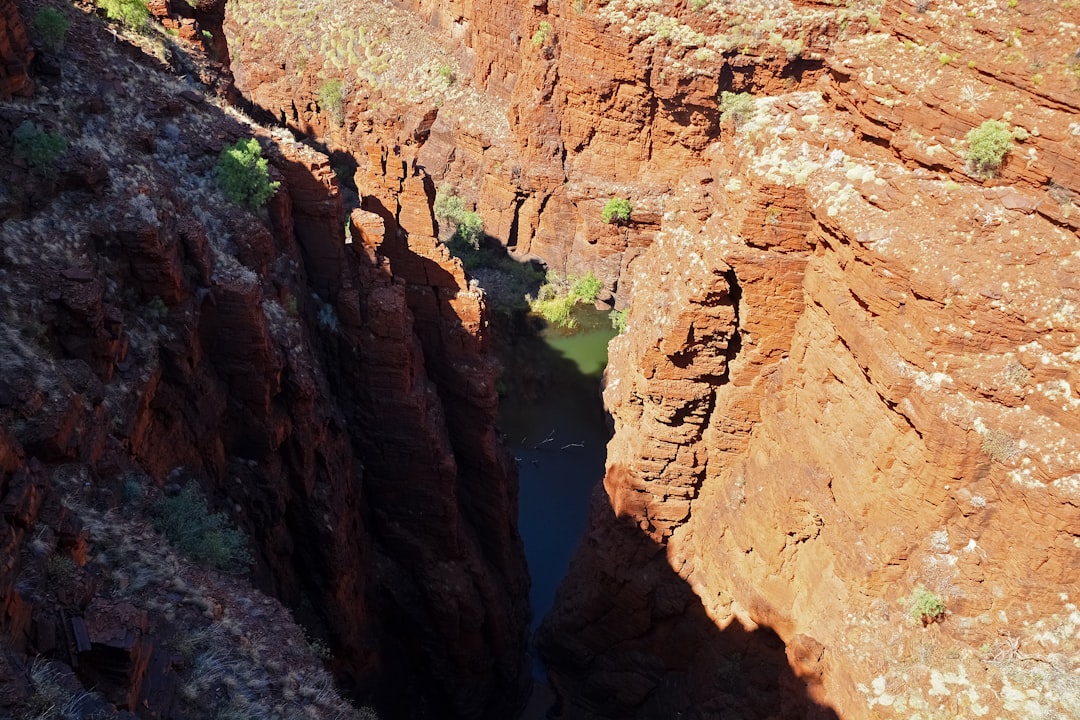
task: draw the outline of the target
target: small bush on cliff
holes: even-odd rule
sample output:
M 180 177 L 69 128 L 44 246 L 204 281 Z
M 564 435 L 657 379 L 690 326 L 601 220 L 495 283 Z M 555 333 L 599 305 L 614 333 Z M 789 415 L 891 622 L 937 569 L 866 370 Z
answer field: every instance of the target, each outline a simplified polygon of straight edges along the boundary
M 222 513 L 211 513 L 204 497 L 195 482 L 189 482 L 177 495 L 161 499 L 155 506 L 154 525 L 182 554 L 201 564 L 230 572 L 240 573 L 246 571 L 252 560 L 243 533 L 229 525 L 228 518 Z
M 609 316 L 613 330 L 614 328 L 619 335 L 625 332 L 627 327 L 628 308 L 621 310 L 614 310 L 610 311 Z
M 261 149 L 257 140 L 250 138 L 241 140 L 222 151 L 215 171 L 215 175 L 220 188 L 230 202 L 252 208 L 262 207 L 278 190 L 280 183 L 269 179 L 268 161 L 261 156 Z
M 607 201 L 601 213 L 601 218 L 603 222 L 609 224 L 613 223 L 621 224 L 629 222 L 632 210 L 632 206 L 628 199 L 614 198 Z
M 920 622 L 924 626 L 944 619 L 946 612 L 946 607 L 943 599 L 938 595 L 922 587 L 916 587 L 912 594 L 909 607 L 909 615 L 916 622 Z
M 448 222 L 453 225 L 455 229 L 453 235 L 450 239 L 451 243 L 458 241 L 474 250 L 478 249 L 483 235 L 483 220 L 479 213 L 466 209 L 465 201 L 455 193 L 453 187 L 445 183 L 437 189 L 433 210 L 437 219 Z
M 70 24 L 63 14 L 53 8 L 47 7 L 39 9 L 33 19 L 33 28 L 47 49 L 56 51 L 63 48 L 65 40 Z
M 966 137 L 969 148 L 967 162 L 969 171 L 979 176 L 988 177 L 995 175 L 1012 145 L 1013 136 L 1006 123 L 994 120 L 986 120 L 980 126 L 969 131 Z
M 531 39 L 532 45 L 537 48 L 539 48 L 545 44 L 551 37 L 553 32 L 553 28 L 550 22 L 546 21 L 541 21 L 537 30 L 533 35 Z
M 146 24 L 151 16 L 144 0 L 97 0 L 97 5 L 104 10 L 108 19 L 116 21 L 135 30 L 141 30 Z
M 330 113 L 331 117 L 336 125 L 341 125 L 344 117 L 343 94 L 343 85 L 340 79 L 328 79 L 320 87 L 318 93 L 318 102 L 321 107 Z
M 24 161 L 31 171 L 35 174 L 45 176 L 52 174 L 56 168 L 56 164 L 67 148 L 67 141 L 62 135 L 45 132 L 31 121 L 26 120 L 12 134 L 14 155 Z

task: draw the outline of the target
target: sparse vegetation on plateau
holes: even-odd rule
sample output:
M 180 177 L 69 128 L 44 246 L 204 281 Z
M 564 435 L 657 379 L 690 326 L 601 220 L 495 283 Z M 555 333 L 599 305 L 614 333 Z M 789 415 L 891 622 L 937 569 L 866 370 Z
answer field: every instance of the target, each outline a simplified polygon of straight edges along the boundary
M 269 181 L 268 160 L 262 157 L 260 144 L 253 138 L 239 140 L 222 152 L 215 170 L 215 175 L 220 188 L 230 202 L 252 208 L 260 208 L 274 195 L 280 186 L 280 181 Z
M 47 49 L 54 50 L 62 50 L 69 27 L 69 23 L 62 13 L 53 8 L 47 7 L 38 10 L 33 19 L 33 28 L 44 44 Z
M 451 185 L 444 183 L 437 190 L 433 208 L 434 213 L 437 219 L 448 222 L 454 226 L 455 230 L 450 242 L 459 241 L 473 250 L 478 249 L 483 233 L 483 220 L 478 212 L 466 209 L 466 205 L 464 199 L 457 195 Z
M 53 173 L 57 162 L 67 148 L 67 141 L 61 134 L 45 132 L 32 121 L 26 120 L 12 134 L 14 155 L 24 161 L 33 173 L 40 175 L 49 175 Z
M 614 198 L 607 201 L 601 213 L 601 218 L 603 222 L 609 224 L 614 223 L 621 224 L 629 222 L 632 210 L 632 206 L 629 200 L 621 198 Z
M 154 526 L 182 553 L 198 563 L 230 572 L 245 572 L 252 559 L 243 533 L 229 525 L 228 517 L 221 513 L 211 513 L 203 496 L 195 482 L 189 482 L 176 496 L 163 498 L 155 507 Z
M 1012 145 L 1013 136 L 1007 124 L 1001 121 L 993 120 L 986 120 L 980 126 L 969 131 L 966 137 L 969 148 L 967 162 L 969 171 L 977 175 L 988 177 L 996 174 Z
M 31 664 L 28 675 L 33 692 L 26 702 L 23 712 L 18 715 L 19 720 L 47 720 L 89 717 L 95 717 L 90 713 L 104 705 L 103 699 L 96 694 L 72 688 L 70 681 L 72 673 L 60 663 L 39 658 Z

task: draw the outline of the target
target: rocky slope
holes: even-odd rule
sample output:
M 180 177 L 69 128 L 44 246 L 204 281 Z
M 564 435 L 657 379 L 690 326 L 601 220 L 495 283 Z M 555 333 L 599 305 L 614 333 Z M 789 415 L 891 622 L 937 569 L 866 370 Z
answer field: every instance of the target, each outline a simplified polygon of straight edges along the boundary
M 0 131 L 5 149 L 24 120 L 66 138 L 67 150 L 45 169 L 15 158 L 4 165 L 2 215 L 4 306 L 0 399 L 5 555 L 3 583 L 5 656 L 16 688 L 3 699 L 17 710 L 42 683 L 19 683 L 17 669 L 27 655 L 46 654 L 73 668 L 83 685 L 109 690 L 106 699 L 118 707 L 172 718 L 241 710 L 262 717 L 356 712 L 328 705 L 332 690 L 283 608 L 237 583 L 131 546 L 164 542 L 142 523 L 161 494 L 195 482 L 247 534 L 255 559 L 251 581 L 285 605 L 332 657 L 330 666 L 358 699 L 373 701 L 388 714 L 504 718 L 520 705 L 528 682 L 524 656 L 528 582 L 517 531 L 515 471 L 496 442 L 494 372 L 486 351 L 484 299 L 433 236 L 430 184 L 404 176 L 390 200 L 408 210 L 401 222 L 378 205 L 353 213 L 347 227 L 337 180 L 326 156 L 296 142 L 288 132 L 268 132 L 169 73 L 166 65 L 215 81 L 219 72 L 198 47 L 169 35 L 110 34 L 101 18 L 70 7 L 60 9 L 72 24 L 66 49 L 45 53 L 56 71 L 39 77 L 36 95 L 0 105 Z M 263 212 L 227 206 L 212 179 L 219 151 L 235 139 L 257 135 L 282 186 Z M 217 643 L 251 649 L 262 674 L 198 674 Z M 20 37 L 20 12 L 4 5 L 5 36 Z M 221 7 L 194 8 L 211 23 Z M 197 19 L 174 23 L 192 35 Z M 40 4 L 27 3 L 21 15 L 32 18 Z M 180 647 L 193 648 L 186 665 Z

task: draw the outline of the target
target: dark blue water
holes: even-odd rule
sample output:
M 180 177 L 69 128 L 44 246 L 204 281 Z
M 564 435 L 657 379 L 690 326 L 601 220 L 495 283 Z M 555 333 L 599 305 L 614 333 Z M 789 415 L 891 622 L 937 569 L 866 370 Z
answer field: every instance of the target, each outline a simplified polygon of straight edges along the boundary
M 603 479 L 608 433 L 600 395 L 600 379 L 607 360 L 607 343 L 614 334 L 606 315 L 590 308 L 580 311 L 581 330 L 569 335 L 550 330 L 544 332 L 545 352 L 538 352 L 534 362 L 546 364 L 547 383 L 538 398 L 525 401 L 510 396 L 503 399 L 500 424 L 512 452 L 518 461 L 520 484 L 519 522 L 532 581 L 533 631 L 551 607 L 556 588 L 566 574 L 572 555 L 584 533 L 591 489 Z

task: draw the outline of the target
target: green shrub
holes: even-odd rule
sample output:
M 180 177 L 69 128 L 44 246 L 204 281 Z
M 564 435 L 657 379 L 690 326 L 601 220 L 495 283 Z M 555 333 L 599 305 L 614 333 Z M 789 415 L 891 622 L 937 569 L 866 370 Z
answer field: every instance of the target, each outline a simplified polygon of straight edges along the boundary
M 530 308 L 532 312 L 540 316 L 549 324 L 555 327 L 571 330 L 577 326 L 577 321 L 572 314 L 573 302 L 567 295 L 544 295 L 542 286 L 541 292 L 537 299 L 530 301 Z
M 467 210 L 465 202 L 462 198 L 456 195 L 453 188 L 449 184 L 445 183 L 438 188 L 433 206 L 433 210 L 437 219 L 448 222 L 454 226 L 455 230 L 450 242 L 460 242 L 474 250 L 478 249 L 483 235 L 483 220 L 478 212 Z
M 622 310 L 612 310 L 609 314 L 611 324 L 618 334 L 624 333 L 627 327 L 627 323 L 628 309 Z
M 125 476 L 121 492 L 121 503 L 126 506 L 141 500 L 144 494 L 143 484 L 139 481 L 138 476 L 133 473 L 128 473 Z
M 916 587 L 912 594 L 909 607 L 909 615 L 916 622 L 920 622 L 924 625 L 944 619 L 946 612 L 946 607 L 943 599 L 938 595 L 922 587 Z
M 531 41 L 534 47 L 538 48 L 544 45 L 550 38 L 553 32 L 553 28 L 550 22 L 546 21 L 541 21 L 537 30 L 532 37 Z
M 437 189 L 433 209 L 436 218 L 453 221 L 458 218 L 466 211 L 465 202 L 461 197 L 457 196 L 452 186 L 448 183 L 444 183 Z
M 995 120 L 986 120 L 980 126 L 969 131 L 966 137 L 969 148 L 967 160 L 969 170 L 974 174 L 986 177 L 993 176 L 999 168 L 1005 156 L 1011 148 L 1013 136 L 1006 123 Z
M 230 202 L 252 208 L 262 207 L 273 196 L 280 186 L 280 182 L 269 180 L 268 160 L 261 156 L 261 148 L 257 140 L 250 138 L 241 140 L 222 151 L 215 170 L 215 174 L 219 187 Z
M 721 111 L 720 118 L 721 124 L 730 121 L 738 127 L 749 118 L 753 111 L 753 96 L 746 92 L 734 93 L 722 90 L 719 105 Z
M 577 325 L 577 321 L 573 314 L 573 307 L 579 303 L 594 303 L 602 288 L 602 282 L 590 271 L 583 277 L 563 279 L 553 272 L 549 273 L 547 282 L 540 287 L 535 299 L 529 299 L 530 310 L 541 317 L 551 325 L 562 329 L 573 330 Z
M 601 216 L 602 221 L 609 224 L 615 222 L 620 224 L 628 222 L 630 218 L 632 210 L 632 206 L 628 199 L 614 198 L 607 201 L 602 211 Z
M 63 14 L 53 8 L 46 7 L 38 10 L 33 19 L 33 28 L 47 48 L 55 51 L 63 48 L 65 40 L 70 24 Z
M 318 91 L 318 101 L 320 106 L 328 111 L 336 125 L 341 125 L 344 117 L 343 98 L 343 85 L 341 80 L 337 79 L 329 79 L 322 83 Z
M 447 85 L 451 85 L 455 82 L 456 78 L 452 67 L 448 65 L 441 65 L 437 71 L 438 76 L 444 80 Z
M 198 563 L 230 572 L 245 572 L 252 560 L 243 533 L 228 525 L 228 519 L 223 513 L 211 513 L 203 496 L 195 482 L 189 482 L 176 496 L 163 498 L 154 507 L 154 527 L 160 532 L 183 554 Z
M 569 293 L 569 297 L 575 302 L 581 302 L 590 304 L 595 303 L 603 286 L 601 281 L 590 271 L 584 276 L 573 280 Z
M 144 0 L 97 0 L 97 4 L 105 11 L 108 19 L 120 22 L 124 25 L 136 30 L 141 30 L 149 20 L 150 13 Z
M 50 175 L 55 171 L 57 162 L 67 148 L 67 141 L 62 135 L 45 132 L 30 120 L 25 120 L 13 133 L 13 151 L 15 156 L 26 162 L 32 172 L 38 175 Z
M 462 215 L 455 231 L 455 236 L 460 240 L 472 248 L 477 249 L 483 234 L 483 220 L 479 213 L 474 211 L 467 211 Z

